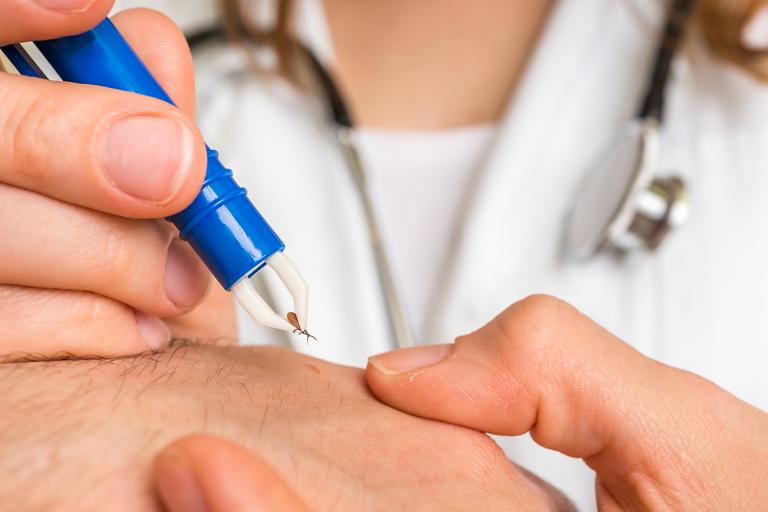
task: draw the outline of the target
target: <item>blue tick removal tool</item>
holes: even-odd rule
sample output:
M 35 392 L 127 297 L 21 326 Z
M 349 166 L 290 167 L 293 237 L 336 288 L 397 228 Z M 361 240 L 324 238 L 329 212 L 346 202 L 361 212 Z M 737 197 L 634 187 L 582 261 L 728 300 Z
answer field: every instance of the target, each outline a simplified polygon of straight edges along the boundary
M 179 228 L 181 238 L 187 241 L 225 289 L 232 291 L 240 303 L 260 325 L 292 332 L 297 329 L 286 317 L 277 315 L 252 286 L 249 278 L 266 266 L 271 267 L 291 293 L 300 331 L 307 329 L 308 286 L 289 259 L 283 253 L 285 245 L 249 200 L 244 189 L 235 182 L 230 171 L 219 161 L 217 152 L 208 148 L 207 172 L 201 191 L 189 207 L 168 219 Z M 41 54 L 64 81 L 102 86 L 146 95 L 174 104 L 111 22 L 107 18 L 92 30 L 79 35 L 34 43 Z M 20 74 L 41 78 L 48 78 L 22 45 L 9 45 L 1 49 Z

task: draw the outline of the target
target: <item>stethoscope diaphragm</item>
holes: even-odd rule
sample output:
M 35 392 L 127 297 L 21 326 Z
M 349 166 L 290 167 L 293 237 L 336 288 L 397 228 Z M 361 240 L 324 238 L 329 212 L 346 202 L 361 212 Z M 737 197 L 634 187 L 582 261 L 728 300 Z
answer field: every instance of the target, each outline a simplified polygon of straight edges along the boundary
M 566 224 L 565 239 L 565 251 L 569 259 L 580 261 L 586 260 L 601 252 L 611 251 L 623 254 L 640 251 L 651 251 L 657 249 L 666 236 L 684 223 L 688 215 L 687 189 L 684 180 L 677 176 L 655 177 L 659 158 L 659 125 L 655 118 L 644 118 L 631 121 L 598 162 L 593 171 L 587 175 L 579 188 Z

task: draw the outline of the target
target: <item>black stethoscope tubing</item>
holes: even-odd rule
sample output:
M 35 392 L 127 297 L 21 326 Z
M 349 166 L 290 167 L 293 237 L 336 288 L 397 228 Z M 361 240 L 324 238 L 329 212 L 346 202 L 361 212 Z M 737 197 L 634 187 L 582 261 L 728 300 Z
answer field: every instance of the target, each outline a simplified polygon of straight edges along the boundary
M 669 12 L 661 37 L 647 88 L 637 115 L 639 119 L 653 118 L 661 125 L 663 118 L 667 86 L 670 80 L 672 64 L 685 31 L 685 25 L 696 0 L 673 0 Z
M 305 57 L 321 89 L 331 117 L 335 125 L 351 130 L 355 126 L 346 102 L 335 81 L 324 65 L 320 62 L 316 55 L 305 45 L 299 43 L 298 46 Z M 204 45 L 217 42 L 223 43 L 228 41 L 228 36 L 223 26 L 219 25 L 214 25 L 186 34 L 186 38 L 190 48 L 193 53 Z

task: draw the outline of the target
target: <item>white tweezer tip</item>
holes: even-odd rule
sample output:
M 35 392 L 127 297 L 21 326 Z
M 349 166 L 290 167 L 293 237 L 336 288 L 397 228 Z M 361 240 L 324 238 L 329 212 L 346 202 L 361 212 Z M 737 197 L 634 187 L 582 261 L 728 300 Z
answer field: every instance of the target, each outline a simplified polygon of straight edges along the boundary
M 306 330 L 308 325 L 308 300 L 309 288 L 306 282 L 301 276 L 293 264 L 284 253 L 280 252 L 270 257 L 267 261 L 267 265 L 273 269 L 288 290 L 293 300 L 295 310 L 301 329 Z
M 272 309 L 256 291 L 251 284 L 249 278 L 244 278 L 232 287 L 232 291 L 239 302 L 243 307 L 254 319 L 259 324 L 268 327 L 291 332 L 295 329 L 288 321 L 275 313 Z

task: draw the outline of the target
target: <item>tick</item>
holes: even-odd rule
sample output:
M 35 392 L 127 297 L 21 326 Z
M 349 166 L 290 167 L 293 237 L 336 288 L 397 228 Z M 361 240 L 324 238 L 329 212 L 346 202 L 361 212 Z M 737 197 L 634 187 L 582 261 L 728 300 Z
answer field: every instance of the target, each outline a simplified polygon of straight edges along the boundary
M 287 315 L 287 319 L 290 324 L 294 327 L 293 333 L 306 336 L 307 342 L 308 344 L 310 339 L 317 340 L 316 337 L 312 336 L 306 329 L 302 329 L 299 322 L 297 315 L 293 312 L 289 312 Z

